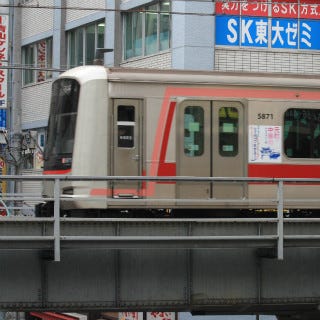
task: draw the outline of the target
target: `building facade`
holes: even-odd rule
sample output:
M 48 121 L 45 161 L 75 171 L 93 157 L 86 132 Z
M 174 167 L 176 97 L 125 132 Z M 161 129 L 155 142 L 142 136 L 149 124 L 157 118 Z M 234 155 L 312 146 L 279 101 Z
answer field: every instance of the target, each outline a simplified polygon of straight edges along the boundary
M 16 167 L 22 174 L 42 173 L 42 150 L 44 146 L 50 102 L 50 92 L 52 81 L 64 70 L 81 65 L 93 64 L 99 62 L 107 66 L 116 66 L 146 68 L 266 72 L 309 73 L 320 73 L 320 67 L 320 30 L 320 4 L 306 0 L 278 1 L 263 0 L 256 2 L 249 1 L 157 0 L 93 0 L 89 1 L 73 0 L 10 0 L 12 39 L 12 53 L 9 59 L 11 64 L 23 67 L 11 71 L 12 87 L 11 85 L 12 100 L 7 117 L 12 136 L 21 141 L 22 151 Z M 30 134 L 36 145 L 30 148 L 24 134 Z M 39 190 L 39 185 L 24 185 L 27 190 Z

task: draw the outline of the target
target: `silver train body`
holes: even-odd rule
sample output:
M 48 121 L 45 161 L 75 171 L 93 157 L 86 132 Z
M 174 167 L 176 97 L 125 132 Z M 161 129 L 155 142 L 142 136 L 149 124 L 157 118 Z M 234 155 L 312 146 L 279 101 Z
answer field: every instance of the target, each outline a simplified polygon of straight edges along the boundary
M 214 72 L 198 72 L 107 68 L 100 66 L 88 66 L 72 69 L 62 74 L 53 84 L 47 143 L 45 154 L 44 174 L 66 174 L 72 176 L 101 177 L 107 176 L 176 177 L 217 177 L 320 178 L 320 77 L 308 76 Z M 99 181 L 63 181 L 60 194 L 67 200 L 60 203 L 64 210 L 108 209 L 113 210 L 136 209 L 191 209 L 265 209 L 271 206 L 270 199 L 277 198 L 277 185 L 270 183 L 224 182 L 199 182 L 181 181 L 177 182 Z M 320 185 L 312 183 L 296 184 L 285 184 L 284 195 L 288 202 L 285 207 L 296 209 L 320 209 L 320 202 L 308 200 L 319 197 Z M 52 183 L 44 183 L 44 195 L 52 198 Z M 256 199 L 263 200 L 257 205 Z

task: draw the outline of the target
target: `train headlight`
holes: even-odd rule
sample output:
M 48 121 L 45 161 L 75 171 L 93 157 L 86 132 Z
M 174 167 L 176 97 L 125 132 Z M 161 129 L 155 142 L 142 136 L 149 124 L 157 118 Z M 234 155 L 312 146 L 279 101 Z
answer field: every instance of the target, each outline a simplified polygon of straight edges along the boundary
M 74 190 L 73 187 L 66 187 L 68 188 L 63 188 L 62 194 L 69 195 L 73 195 L 74 194 Z

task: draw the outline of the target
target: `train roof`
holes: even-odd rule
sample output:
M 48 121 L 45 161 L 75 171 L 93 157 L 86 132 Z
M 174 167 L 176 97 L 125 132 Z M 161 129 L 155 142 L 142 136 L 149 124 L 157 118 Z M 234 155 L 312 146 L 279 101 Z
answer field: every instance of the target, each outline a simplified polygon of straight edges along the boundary
M 272 86 L 306 88 L 320 88 L 320 75 L 314 75 L 291 74 L 279 73 L 244 72 L 214 71 L 201 71 L 179 70 L 155 69 L 128 68 L 118 67 L 108 68 L 101 66 L 81 66 L 69 70 L 60 75 L 60 77 L 70 77 L 78 80 L 80 83 L 98 79 L 105 79 L 111 82 L 129 82 L 152 83 L 181 84 L 193 84 L 206 85 L 215 84 L 241 86 Z

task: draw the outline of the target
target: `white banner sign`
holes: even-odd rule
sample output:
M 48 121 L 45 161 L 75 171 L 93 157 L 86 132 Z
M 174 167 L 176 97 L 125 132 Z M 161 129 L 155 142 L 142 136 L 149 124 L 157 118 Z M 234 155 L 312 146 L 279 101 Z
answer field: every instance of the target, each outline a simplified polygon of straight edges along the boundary
M 281 126 L 267 126 L 249 125 L 249 163 L 256 163 L 260 162 L 267 163 L 281 163 L 282 138 L 282 130 Z

